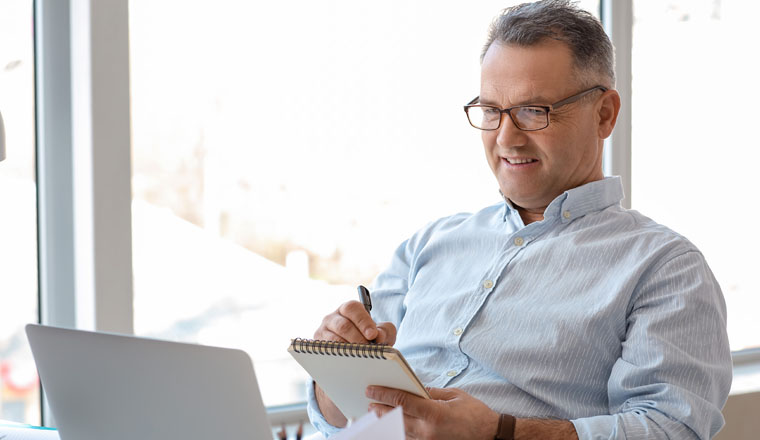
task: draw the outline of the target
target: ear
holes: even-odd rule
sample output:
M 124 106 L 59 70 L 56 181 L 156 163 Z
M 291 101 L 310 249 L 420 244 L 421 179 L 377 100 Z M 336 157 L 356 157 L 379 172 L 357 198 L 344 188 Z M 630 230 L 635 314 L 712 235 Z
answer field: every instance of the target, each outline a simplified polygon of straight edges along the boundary
M 620 96 L 616 90 L 612 89 L 605 92 L 601 97 L 597 105 L 598 127 L 598 135 L 600 139 L 605 139 L 610 136 L 615 125 L 621 106 Z

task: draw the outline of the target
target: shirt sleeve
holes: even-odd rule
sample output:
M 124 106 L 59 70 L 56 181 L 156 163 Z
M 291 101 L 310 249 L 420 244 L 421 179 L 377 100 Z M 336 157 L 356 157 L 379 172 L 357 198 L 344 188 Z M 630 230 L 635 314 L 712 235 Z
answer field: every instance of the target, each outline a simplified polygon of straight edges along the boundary
M 732 365 L 726 327 L 726 306 L 719 286 L 700 252 L 690 251 L 673 258 L 643 277 L 635 291 L 628 311 L 626 338 L 623 343 L 621 356 L 613 366 L 608 383 L 608 397 L 610 414 L 572 420 L 580 439 L 708 439 L 715 435 L 724 423 L 721 410 L 727 398 L 732 378 Z
M 421 253 L 425 247 L 439 231 L 456 225 L 470 214 L 460 214 L 442 218 L 428 224 L 399 246 L 394 253 L 387 269 L 380 273 L 373 284 L 372 295 L 372 302 L 373 306 L 371 314 L 375 322 L 392 322 L 398 330 L 406 311 L 405 301 L 407 293 L 414 283 Z
M 413 258 L 412 240 L 407 240 L 397 248 L 387 269 L 378 275 L 373 284 L 372 295 L 373 306 L 371 314 L 375 322 L 392 322 L 397 330 L 405 314 L 404 299 L 409 287 L 410 271 L 410 265 Z
M 314 387 L 314 382 L 310 381 L 307 385 L 307 414 L 313 426 L 326 438 L 327 438 L 343 429 L 331 425 L 324 417 L 320 410 L 316 399 L 316 395 Z

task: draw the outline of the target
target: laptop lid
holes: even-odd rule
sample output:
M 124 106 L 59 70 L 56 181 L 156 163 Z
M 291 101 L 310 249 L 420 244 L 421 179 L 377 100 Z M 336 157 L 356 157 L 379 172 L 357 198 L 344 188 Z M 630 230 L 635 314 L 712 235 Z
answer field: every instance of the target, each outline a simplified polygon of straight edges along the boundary
M 98 332 L 75 330 L 29 324 L 26 330 L 38 371 L 62 440 L 103 440 L 234 439 L 271 440 L 272 434 L 250 357 L 241 350 L 205 346 Z

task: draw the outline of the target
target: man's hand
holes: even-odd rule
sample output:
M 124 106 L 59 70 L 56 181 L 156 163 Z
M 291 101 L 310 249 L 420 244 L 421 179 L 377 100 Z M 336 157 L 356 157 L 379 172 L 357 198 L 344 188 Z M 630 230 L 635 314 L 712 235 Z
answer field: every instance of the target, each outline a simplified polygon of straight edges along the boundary
M 314 339 L 344 342 L 361 343 L 367 343 L 372 340 L 379 344 L 394 345 L 396 336 L 396 328 L 391 322 L 376 324 L 360 302 L 356 301 L 350 301 L 343 304 L 334 312 L 326 316 L 314 334 Z
M 422 398 L 410 393 L 400 390 L 376 386 L 369 386 L 366 393 L 367 397 L 380 402 L 371 404 L 369 409 L 381 416 L 399 405 L 403 407 L 405 431 L 407 439 L 453 439 L 492 440 L 496 435 L 500 415 L 489 408 L 481 401 L 458 389 L 428 388 L 432 400 Z M 578 440 L 574 425 L 567 420 L 532 419 L 518 418 L 516 421 L 514 439 Z
M 472 440 L 485 439 L 492 440 L 495 436 L 498 426 L 499 414 L 487 407 L 484 403 L 461 390 L 432 388 L 427 389 L 433 400 L 425 399 L 400 390 L 376 386 L 369 386 L 366 393 L 367 397 L 380 402 L 371 404 L 370 409 L 380 416 L 390 411 L 397 406 L 403 406 L 405 428 L 407 439 L 465 439 Z
M 396 329 L 394 325 L 388 322 L 376 324 L 361 303 L 357 301 L 350 301 L 343 304 L 334 312 L 326 316 L 314 334 L 314 339 L 322 340 L 357 343 L 367 343 L 372 340 L 379 344 L 394 345 L 396 337 Z M 315 394 L 321 413 L 332 426 L 342 427 L 346 425 L 347 419 L 321 389 L 315 384 Z M 356 390 L 357 394 L 363 390 Z

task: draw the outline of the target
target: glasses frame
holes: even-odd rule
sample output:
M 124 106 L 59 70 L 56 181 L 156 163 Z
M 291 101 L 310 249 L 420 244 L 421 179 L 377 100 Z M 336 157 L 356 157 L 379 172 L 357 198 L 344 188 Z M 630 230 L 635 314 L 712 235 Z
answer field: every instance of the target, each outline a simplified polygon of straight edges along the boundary
M 542 130 L 548 127 L 550 122 L 550 113 L 558 108 L 576 101 L 596 90 L 601 90 L 605 92 L 609 89 L 600 85 L 598 85 L 561 100 L 549 105 L 536 105 L 532 104 L 518 105 L 503 109 L 496 106 L 476 104 L 479 100 L 479 96 L 476 97 L 463 107 L 467 117 L 468 121 L 473 128 L 485 131 L 493 131 L 500 129 L 503 118 L 502 116 L 505 112 L 517 128 L 523 131 L 537 131 Z M 519 108 L 540 108 L 546 110 L 546 124 L 539 128 L 528 129 L 520 127 L 513 117 L 511 111 Z M 470 120 L 469 109 L 474 107 L 483 108 L 488 108 L 498 110 L 501 114 L 498 121 L 498 125 L 494 128 L 482 128 L 477 126 Z

